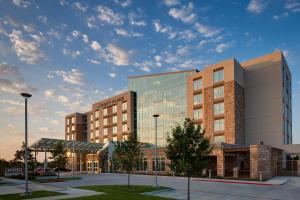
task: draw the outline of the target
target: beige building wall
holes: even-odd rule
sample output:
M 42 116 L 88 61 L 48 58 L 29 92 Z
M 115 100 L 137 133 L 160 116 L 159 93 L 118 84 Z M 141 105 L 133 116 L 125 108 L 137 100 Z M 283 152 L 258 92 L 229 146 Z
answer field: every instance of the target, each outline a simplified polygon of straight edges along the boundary
M 282 66 L 283 56 L 281 52 L 274 52 L 274 53 L 243 62 L 241 64 L 245 71 L 245 121 L 246 145 L 257 144 L 261 141 L 268 145 L 278 147 L 284 142 L 283 111 L 283 91 Z

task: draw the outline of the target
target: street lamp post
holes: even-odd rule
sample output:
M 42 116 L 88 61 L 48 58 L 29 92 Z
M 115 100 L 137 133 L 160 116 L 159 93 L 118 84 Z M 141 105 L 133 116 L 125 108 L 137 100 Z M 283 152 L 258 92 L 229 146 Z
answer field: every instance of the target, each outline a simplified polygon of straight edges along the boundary
M 29 98 L 33 95 L 26 93 L 21 93 L 21 97 L 22 95 L 25 99 L 25 194 L 29 194 L 28 187 L 28 150 L 27 152 L 28 144 L 28 134 L 27 132 L 28 130 L 27 123 L 28 125 L 27 120 L 27 102 L 28 98 Z
M 155 119 L 155 179 L 156 187 L 158 187 L 158 183 L 157 170 L 157 120 L 159 116 L 159 114 L 154 114 L 153 116 Z

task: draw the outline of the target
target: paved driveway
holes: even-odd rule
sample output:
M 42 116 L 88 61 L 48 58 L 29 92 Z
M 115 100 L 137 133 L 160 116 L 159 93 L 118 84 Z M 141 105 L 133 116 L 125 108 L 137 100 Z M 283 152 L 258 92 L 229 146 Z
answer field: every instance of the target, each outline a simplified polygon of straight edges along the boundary
M 283 177 L 290 180 L 286 184 L 282 185 L 272 186 L 256 185 L 242 184 L 222 183 L 197 181 L 197 179 L 192 179 L 191 184 L 191 200 L 212 200 L 223 199 L 234 200 L 241 199 L 245 200 L 264 199 L 277 200 L 281 199 L 288 200 L 300 200 L 300 177 Z M 123 174 L 87 174 L 82 176 L 81 180 L 57 183 L 46 183 L 50 186 L 63 187 L 69 187 L 85 185 L 97 185 L 120 184 L 127 184 L 127 175 Z M 165 177 L 161 176 L 159 179 L 159 185 L 173 188 L 175 190 L 156 193 L 155 195 L 175 198 L 178 199 L 186 199 L 186 178 L 178 177 Z M 138 185 L 149 185 L 154 184 L 154 176 L 131 175 L 131 183 Z

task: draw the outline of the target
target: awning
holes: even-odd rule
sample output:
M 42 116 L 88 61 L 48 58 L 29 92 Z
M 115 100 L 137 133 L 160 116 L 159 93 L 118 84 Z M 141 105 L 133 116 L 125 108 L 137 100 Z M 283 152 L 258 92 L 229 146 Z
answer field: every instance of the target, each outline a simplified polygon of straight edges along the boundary
M 84 153 L 95 152 L 101 151 L 109 147 L 109 143 L 108 142 L 104 144 L 99 143 L 95 143 L 80 141 L 73 141 L 58 139 L 45 138 L 41 138 L 41 139 L 29 146 L 29 148 L 35 151 L 42 152 L 46 150 L 46 151 L 50 151 L 59 143 L 61 143 L 63 146 L 65 150 L 72 151 L 72 153 L 74 148 L 74 152 L 80 152 Z

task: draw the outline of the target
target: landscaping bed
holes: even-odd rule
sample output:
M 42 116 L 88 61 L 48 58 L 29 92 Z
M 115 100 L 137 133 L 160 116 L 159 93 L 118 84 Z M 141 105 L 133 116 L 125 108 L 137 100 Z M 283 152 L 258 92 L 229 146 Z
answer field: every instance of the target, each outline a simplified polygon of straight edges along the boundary
M 43 197 L 48 197 L 53 196 L 64 195 L 64 193 L 55 192 L 51 191 L 46 191 L 40 190 L 42 191 L 35 191 L 28 195 L 14 194 L 4 195 L 0 195 L 0 200 L 14 200 L 29 199 Z

